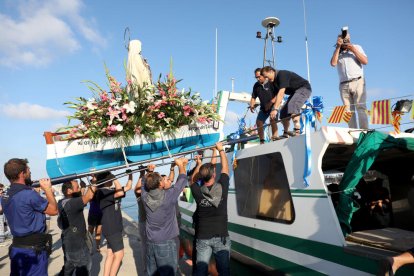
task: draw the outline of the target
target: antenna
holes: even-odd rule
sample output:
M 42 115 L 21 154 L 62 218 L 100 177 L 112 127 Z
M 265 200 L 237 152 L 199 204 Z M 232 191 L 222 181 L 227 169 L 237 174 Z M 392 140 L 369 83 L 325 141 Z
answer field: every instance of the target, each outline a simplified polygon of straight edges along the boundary
M 279 35 L 275 41 L 274 30 L 274 28 L 278 26 L 280 24 L 280 20 L 278 18 L 274 17 L 266 17 L 262 22 L 262 26 L 267 29 L 266 30 L 266 37 L 262 38 L 261 33 L 259 30 L 256 34 L 256 38 L 261 39 L 265 39 L 264 40 L 264 52 L 263 63 L 263 67 L 265 66 L 266 62 L 268 62 L 270 66 L 275 67 L 275 42 L 280 43 L 282 42 L 282 37 L 280 36 Z M 269 39 L 270 38 L 272 49 L 272 60 L 268 60 L 266 54 L 267 56 L 267 43 Z

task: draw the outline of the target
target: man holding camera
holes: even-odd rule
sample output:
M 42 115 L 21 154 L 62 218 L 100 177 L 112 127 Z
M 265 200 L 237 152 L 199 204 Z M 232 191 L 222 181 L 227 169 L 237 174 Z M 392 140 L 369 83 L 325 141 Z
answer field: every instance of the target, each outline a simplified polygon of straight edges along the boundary
M 351 43 L 348 27 L 342 27 L 342 33 L 338 36 L 335 50 L 331 59 L 331 66 L 337 66 L 338 73 L 340 81 L 339 89 L 342 100 L 348 111 L 353 112 L 351 119 L 348 124 L 350 128 L 358 128 L 355 111 L 356 110 L 358 114 L 359 129 L 368 129 L 368 123 L 366 103 L 366 91 L 364 75 L 362 66 L 368 64 L 368 59 L 361 46 Z

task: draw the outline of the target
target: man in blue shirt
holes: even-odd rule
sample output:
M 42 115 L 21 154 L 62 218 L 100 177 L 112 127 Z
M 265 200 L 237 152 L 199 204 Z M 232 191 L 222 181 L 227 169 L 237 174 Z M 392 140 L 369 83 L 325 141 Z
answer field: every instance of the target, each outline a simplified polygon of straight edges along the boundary
M 52 244 L 51 235 L 46 234 L 45 214 L 54 215 L 58 214 L 57 204 L 53 194 L 50 179 L 46 178 L 39 180 L 40 186 L 46 195 L 46 199 L 42 197 L 30 187 L 31 183 L 31 174 L 27 159 L 23 159 L 13 158 L 4 164 L 4 173 L 11 184 L 9 191 L 4 197 L 2 201 L 2 206 L 13 236 L 13 242 L 11 246 L 9 255 L 11 262 L 11 275 L 48 275 L 47 271 L 48 259 Z

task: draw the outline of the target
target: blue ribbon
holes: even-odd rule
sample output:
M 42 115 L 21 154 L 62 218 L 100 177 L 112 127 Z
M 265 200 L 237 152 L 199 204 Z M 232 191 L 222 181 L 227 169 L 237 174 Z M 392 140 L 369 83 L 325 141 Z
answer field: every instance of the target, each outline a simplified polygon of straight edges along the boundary
M 238 119 L 238 130 L 234 133 L 231 134 L 230 137 L 233 140 L 241 139 L 240 138 L 243 133 L 244 133 L 246 126 L 245 118 L 240 118 L 242 119 Z M 236 156 L 238 148 L 238 144 L 236 143 L 234 146 L 234 148 L 231 163 L 232 165 L 234 162 L 234 160 Z
M 311 144 L 310 135 L 311 127 L 315 128 L 315 112 L 323 112 L 323 101 L 321 96 L 313 96 L 313 103 L 308 101 L 304 102 L 306 107 L 302 112 L 302 116 L 300 117 L 301 133 L 305 128 L 305 157 L 304 174 L 303 178 L 305 187 L 309 187 L 308 177 L 310 176 L 312 168 L 311 167 L 312 163 L 312 159 Z M 305 118 L 305 122 L 303 122 L 303 117 Z

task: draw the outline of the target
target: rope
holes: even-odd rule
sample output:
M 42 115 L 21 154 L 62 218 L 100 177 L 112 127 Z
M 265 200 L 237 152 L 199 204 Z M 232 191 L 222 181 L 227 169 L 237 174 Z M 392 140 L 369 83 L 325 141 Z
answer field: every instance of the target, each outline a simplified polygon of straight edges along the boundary
M 162 130 L 160 126 L 160 131 L 161 139 L 163 140 L 164 144 L 167 149 L 169 157 L 172 158 L 173 158 L 168 146 L 168 144 L 166 142 L 162 133 Z

